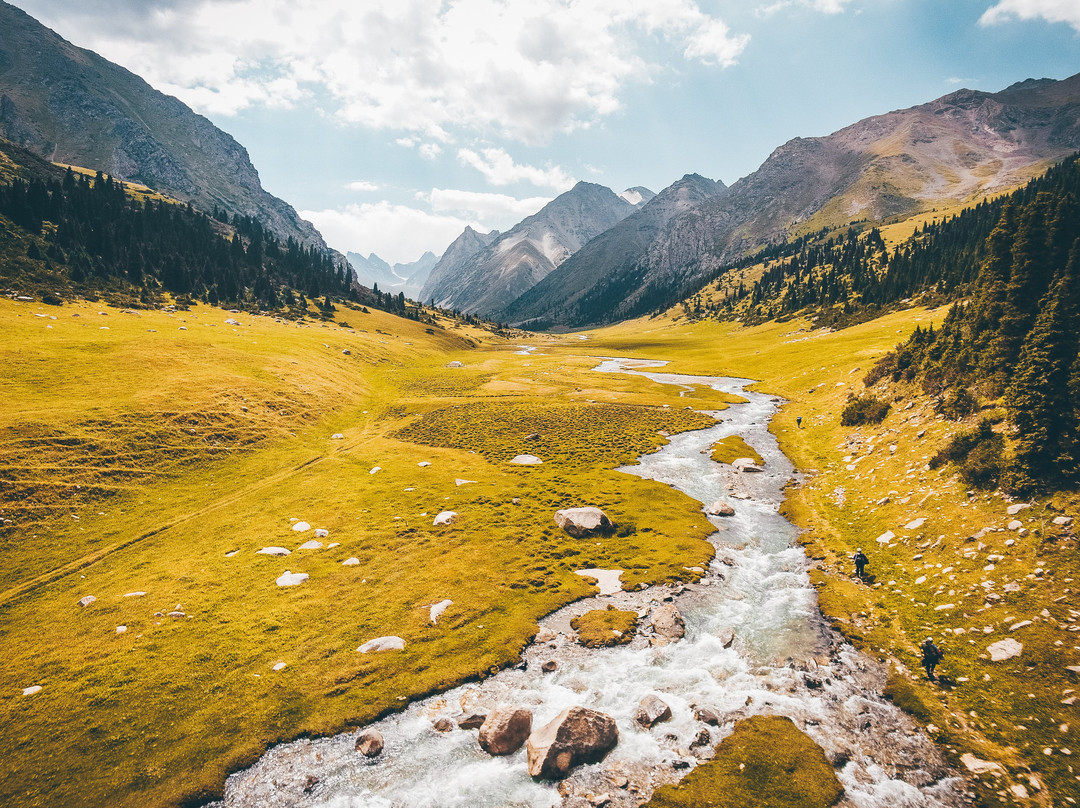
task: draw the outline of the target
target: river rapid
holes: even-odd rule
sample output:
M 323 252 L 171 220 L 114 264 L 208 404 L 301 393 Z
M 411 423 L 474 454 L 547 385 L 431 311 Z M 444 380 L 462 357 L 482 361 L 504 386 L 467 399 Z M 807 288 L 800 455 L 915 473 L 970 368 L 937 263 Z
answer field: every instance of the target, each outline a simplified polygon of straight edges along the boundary
M 767 428 L 779 400 L 746 389 L 752 380 L 670 374 L 645 369 L 664 364 L 610 358 L 595 370 L 642 375 L 664 385 L 705 385 L 749 399 L 714 414 L 716 426 L 669 437 L 667 445 L 620 471 L 667 483 L 706 505 L 720 498 L 735 506 L 735 516 L 712 518 L 716 556 L 698 583 L 617 592 L 576 602 L 541 620 L 541 635 L 555 638 L 528 647 L 521 666 L 418 702 L 368 727 L 382 732 L 386 745 L 383 755 L 369 760 L 354 750 L 356 731 L 316 740 L 304 740 L 271 748 L 253 767 L 229 776 L 219 808 L 508 808 L 575 808 L 604 804 L 617 808 L 641 805 L 658 785 L 674 782 L 704 759 L 740 718 L 760 714 L 787 716 L 825 750 L 846 791 L 839 805 L 857 808 L 947 808 L 969 804 L 961 780 L 949 770 L 936 747 L 908 716 L 880 696 L 887 675 L 882 665 L 854 650 L 822 619 L 808 575 L 809 560 L 795 541 L 798 530 L 777 512 L 794 470 Z M 600 710 L 617 719 L 620 742 L 601 763 L 577 768 L 560 784 L 533 781 L 527 774 L 524 749 L 506 758 L 491 758 L 478 747 L 476 730 L 435 731 L 433 722 L 504 705 L 531 708 L 537 728 L 574 704 Z M 609 605 L 638 612 L 642 630 L 629 645 L 588 650 L 572 640 L 571 617 Z M 741 473 L 711 460 L 708 451 L 714 442 L 731 434 L 739 434 L 766 460 L 764 473 Z M 686 621 L 686 637 L 667 644 L 650 635 L 650 614 L 664 602 L 674 602 Z M 672 719 L 643 730 L 633 719 L 639 701 L 654 693 L 671 707 Z M 698 707 L 713 709 L 721 718 L 720 726 L 707 726 L 693 717 Z M 553 659 L 558 666 L 551 674 L 540 666 Z M 709 732 L 709 743 L 700 744 L 701 730 Z

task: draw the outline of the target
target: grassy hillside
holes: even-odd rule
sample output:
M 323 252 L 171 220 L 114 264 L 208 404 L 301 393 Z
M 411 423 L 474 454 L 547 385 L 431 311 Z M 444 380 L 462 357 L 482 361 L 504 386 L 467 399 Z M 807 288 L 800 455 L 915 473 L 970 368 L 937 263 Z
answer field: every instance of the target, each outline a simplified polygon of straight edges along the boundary
M 862 377 L 872 364 L 917 327 L 941 322 L 946 309 L 903 311 L 834 333 L 796 321 L 745 328 L 736 324 L 676 322 L 670 317 L 628 323 L 591 334 L 592 347 L 606 353 L 670 359 L 672 372 L 727 373 L 761 379 L 760 389 L 789 399 L 771 425 L 784 450 L 806 475 L 802 485 L 790 491 L 785 513 L 805 530 L 802 540 L 814 562 L 813 576 L 823 611 L 854 644 L 892 666 L 889 694 L 925 724 L 956 766 L 970 776 L 981 805 L 1070 804 L 1079 786 L 1072 753 L 1078 749 L 1077 697 L 1080 692 L 1080 612 L 1076 611 L 1080 561 L 1072 525 L 1054 524 L 1054 518 L 1078 515 L 1080 497 L 1069 492 L 1025 502 L 1032 507 L 1008 515 L 1009 501 L 999 493 L 971 492 L 951 466 L 930 469 L 929 460 L 963 425 L 940 417 L 927 397 L 911 392 L 893 401 L 882 424 L 842 427 L 840 416 L 850 393 L 863 393 Z M 946 653 L 937 684 L 928 682 L 919 665 L 918 645 L 929 634 Z M 1008 638 L 1024 645 L 1019 657 L 992 662 L 987 647 Z M 871 557 L 866 580 L 856 580 L 850 556 L 860 546 Z M 963 760 L 980 769 L 975 759 L 997 763 L 976 776 Z
M 682 578 L 711 557 L 710 526 L 693 501 L 663 486 L 611 470 L 660 445 L 665 433 L 706 426 L 711 419 L 686 410 L 677 389 L 590 371 L 596 361 L 576 355 L 524 356 L 493 334 L 446 321 L 434 327 L 380 313 L 348 312 L 350 328 L 310 320 L 296 323 L 199 306 L 187 312 L 117 310 L 87 303 L 58 306 L 0 300 L 1 355 L 6 371 L 0 427 L 4 569 L 0 573 L 0 721 L 3 727 L 0 804 L 27 806 L 170 805 L 202 801 L 219 790 L 226 775 L 280 740 L 342 729 L 511 662 L 536 630 L 536 618 L 595 589 L 573 571 L 584 567 L 623 568 L 628 585 Z M 595 541 L 570 538 L 551 519 L 558 507 L 601 505 L 617 525 L 613 534 Z M 405 638 L 405 651 L 365 655 L 355 649 L 383 634 Z M 513 466 L 506 461 L 524 451 L 543 457 L 541 467 Z M 453 599 L 437 626 L 429 623 L 427 606 Z M 297 587 L 275 585 L 286 570 L 311 576 Z M 696 389 L 688 400 L 719 409 L 720 398 Z M 449 527 L 432 525 L 443 509 L 460 514 Z M 255 553 L 270 545 L 293 551 L 284 559 Z M 298 550 L 323 527 L 322 549 Z

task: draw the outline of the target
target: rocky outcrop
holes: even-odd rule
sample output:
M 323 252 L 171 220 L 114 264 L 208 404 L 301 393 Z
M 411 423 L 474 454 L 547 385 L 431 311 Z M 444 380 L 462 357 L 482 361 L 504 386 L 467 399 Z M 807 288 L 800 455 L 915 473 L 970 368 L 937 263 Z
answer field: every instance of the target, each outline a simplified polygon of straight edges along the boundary
M 574 537 L 583 537 L 594 533 L 608 531 L 613 528 L 612 522 L 601 509 L 593 506 L 575 508 L 559 510 L 554 515 L 554 522 L 564 531 Z
M 512 754 L 522 747 L 531 733 L 533 717 L 531 710 L 523 708 L 500 708 L 489 713 L 479 730 L 478 741 L 483 750 L 492 756 L 503 756 Z
M 705 511 L 706 515 L 721 516 L 733 516 L 735 512 L 734 508 L 729 504 L 722 500 L 718 500 L 706 506 Z
M 528 738 L 527 747 L 528 772 L 532 777 L 552 780 L 564 778 L 576 765 L 598 762 L 618 743 L 618 730 L 614 719 L 601 712 L 579 706 L 566 709 L 543 727 L 536 731 Z
M 361 653 L 369 653 L 396 650 L 403 650 L 406 644 L 403 638 L 396 636 L 384 636 L 369 641 L 358 647 L 357 651 Z

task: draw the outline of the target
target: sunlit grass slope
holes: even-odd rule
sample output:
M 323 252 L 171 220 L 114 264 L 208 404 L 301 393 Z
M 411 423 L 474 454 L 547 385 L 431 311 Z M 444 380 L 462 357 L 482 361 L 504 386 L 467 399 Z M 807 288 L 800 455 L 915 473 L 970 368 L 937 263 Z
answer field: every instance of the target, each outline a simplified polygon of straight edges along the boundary
M 0 460 L 3 566 L 0 570 L 0 738 L 0 804 L 17 806 L 157 806 L 198 803 L 218 792 L 226 775 L 281 739 L 338 731 L 514 661 L 545 613 L 597 590 L 573 570 L 590 567 L 623 569 L 627 585 L 683 579 L 711 558 L 710 525 L 690 498 L 613 469 L 661 446 L 668 434 L 714 423 L 686 406 L 721 408 L 724 397 L 591 370 L 597 363 L 581 351 L 525 356 L 493 334 L 445 321 L 438 329 L 372 311 L 340 310 L 337 324 L 294 323 L 201 307 L 185 312 L 126 312 L 89 303 L 54 307 L 3 300 L 0 304 L 0 354 L 6 373 L 0 392 Z M 554 526 L 553 511 L 575 505 L 600 505 L 617 525 L 611 535 L 576 540 Z M 360 654 L 359 645 L 385 634 L 405 639 L 404 651 Z M 296 587 L 275 584 L 286 571 L 310 576 Z M 446 598 L 454 602 L 433 625 L 428 607 Z M 506 462 L 522 452 L 542 457 L 539 467 Z M 453 524 L 435 527 L 434 516 L 445 509 L 459 514 Z M 255 553 L 271 545 L 289 549 L 288 558 Z M 299 550 L 321 528 L 321 549 Z
M 1054 517 L 1078 515 L 1080 500 L 1074 495 L 1031 501 L 1031 507 L 1009 516 L 1008 503 L 999 493 L 970 493 L 949 465 L 932 471 L 927 462 L 962 425 L 938 416 L 932 400 L 911 390 L 889 393 L 890 412 L 879 426 L 843 427 L 839 417 L 849 395 L 864 393 L 862 378 L 875 361 L 919 325 L 925 327 L 945 316 L 943 309 L 904 311 L 833 333 L 797 321 L 744 328 L 735 323 L 679 323 L 668 317 L 626 323 L 589 334 L 593 348 L 605 353 L 671 360 L 671 371 L 748 376 L 760 380 L 759 388 L 789 399 L 771 425 L 783 448 L 805 475 L 802 485 L 789 490 L 786 513 L 805 530 L 802 539 L 816 566 L 812 572 L 822 609 L 856 645 L 891 665 L 890 696 L 922 721 L 950 758 L 970 779 L 981 804 L 1069 804 L 1080 795 L 1080 772 L 1073 760 L 1080 747 L 1080 621 L 1080 556 L 1071 526 L 1053 525 Z M 928 683 L 919 665 L 918 645 L 929 634 L 946 653 L 939 684 Z M 1020 656 L 992 662 L 987 647 L 1006 638 L 1023 644 Z M 866 582 L 856 580 L 849 557 L 860 546 L 871 558 Z M 984 771 L 977 776 L 961 761 L 966 754 L 1001 767 L 970 764 Z

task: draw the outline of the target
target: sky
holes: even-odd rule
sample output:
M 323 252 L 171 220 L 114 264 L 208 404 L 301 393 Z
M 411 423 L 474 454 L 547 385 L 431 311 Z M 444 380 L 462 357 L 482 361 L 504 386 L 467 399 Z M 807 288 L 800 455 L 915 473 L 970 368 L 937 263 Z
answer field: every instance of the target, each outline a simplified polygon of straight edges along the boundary
M 291 203 L 337 250 L 376 254 L 392 263 L 413 261 L 428 249 L 438 255 L 466 227 L 505 230 L 583 179 L 618 191 L 640 185 L 658 191 L 690 172 L 731 183 L 756 169 L 776 147 L 794 137 L 822 136 L 868 116 L 924 103 L 961 88 L 996 91 L 1024 78 L 1065 78 L 1080 71 L 1080 0 L 394 0 L 12 0 L 16 5 L 72 42 L 119 63 L 205 116 L 246 146 L 267 190 Z

